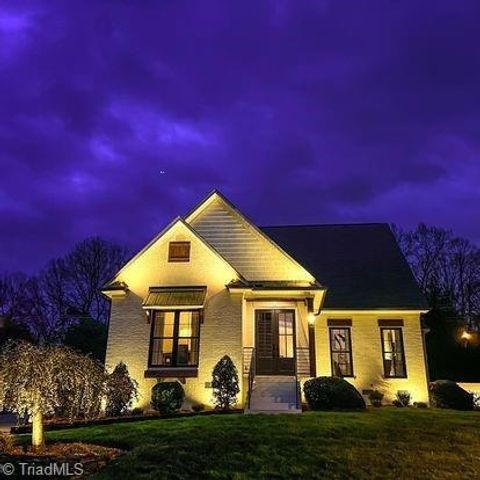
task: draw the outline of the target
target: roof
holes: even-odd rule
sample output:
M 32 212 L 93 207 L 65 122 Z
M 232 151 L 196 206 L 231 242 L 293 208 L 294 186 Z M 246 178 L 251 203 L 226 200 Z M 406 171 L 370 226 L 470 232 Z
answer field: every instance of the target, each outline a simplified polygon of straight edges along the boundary
M 244 281 L 238 280 L 230 282 L 227 286 L 227 288 L 250 288 L 254 290 L 320 290 L 323 288 L 318 282 L 298 281 L 273 281 L 269 280 L 263 281 Z
M 207 287 L 203 286 L 195 287 L 185 286 L 187 287 L 151 287 L 147 296 L 143 304 L 143 308 L 184 307 L 203 307 L 205 300 L 207 291 Z
M 323 308 L 340 309 L 346 310 L 351 309 L 429 309 L 428 305 L 416 282 L 410 269 L 388 225 L 382 223 L 366 224 L 309 225 L 269 227 L 262 227 L 262 230 L 314 275 L 317 280 L 328 289 Z

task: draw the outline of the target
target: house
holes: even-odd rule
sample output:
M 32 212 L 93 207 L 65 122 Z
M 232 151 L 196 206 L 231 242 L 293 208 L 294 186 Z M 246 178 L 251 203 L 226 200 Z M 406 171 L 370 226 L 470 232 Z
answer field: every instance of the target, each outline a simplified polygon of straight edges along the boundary
M 178 379 L 184 386 L 187 404 L 200 403 L 212 406 L 211 369 L 227 353 L 238 368 L 241 388 L 239 403 L 247 409 L 298 411 L 300 400 L 297 393 L 302 382 L 314 376 L 343 376 L 366 397 L 373 388 L 383 390 L 386 400 L 393 399 L 398 391 L 409 391 L 413 401 L 428 402 L 427 376 L 424 343 L 420 317 L 428 307 L 387 224 L 374 224 L 284 226 L 258 228 L 218 191 L 214 191 L 185 216 L 177 218 L 126 264 L 102 291 L 112 300 L 106 360 L 109 368 L 124 360 L 140 387 L 139 407 L 149 407 L 151 387 L 159 380 Z

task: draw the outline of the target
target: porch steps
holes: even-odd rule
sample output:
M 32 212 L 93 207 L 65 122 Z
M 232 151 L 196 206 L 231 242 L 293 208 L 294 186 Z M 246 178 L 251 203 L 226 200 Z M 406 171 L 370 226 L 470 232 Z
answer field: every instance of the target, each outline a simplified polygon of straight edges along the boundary
M 247 414 L 260 414 L 301 413 L 301 409 L 297 408 L 297 390 L 296 378 L 293 376 L 256 376 L 254 380 L 251 394 L 250 407 L 244 411 Z

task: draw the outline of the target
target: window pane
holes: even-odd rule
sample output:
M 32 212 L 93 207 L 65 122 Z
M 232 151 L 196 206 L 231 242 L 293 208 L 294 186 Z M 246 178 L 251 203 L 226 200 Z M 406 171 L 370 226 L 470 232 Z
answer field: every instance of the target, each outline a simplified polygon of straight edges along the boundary
M 173 339 L 153 339 L 152 345 L 151 360 L 151 364 L 155 366 L 171 366 L 173 362 Z
M 157 312 L 155 319 L 155 322 L 153 336 L 156 337 L 173 337 L 174 331 L 174 312 Z
M 341 352 L 350 350 L 349 333 L 350 333 L 349 329 L 332 329 L 331 340 L 332 344 L 331 347 L 333 351 L 339 351 Z
M 198 361 L 198 339 L 192 339 L 180 338 L 178 341 L 177 362 L 177 366 L 186 366 L 197 365 Z
M 339 376 L 348 376 L 352 375 L 352 368 L 351 361 L 349 353 L 340 353 L 335 352 L 332 353 L 333 369 L 334 375 Z

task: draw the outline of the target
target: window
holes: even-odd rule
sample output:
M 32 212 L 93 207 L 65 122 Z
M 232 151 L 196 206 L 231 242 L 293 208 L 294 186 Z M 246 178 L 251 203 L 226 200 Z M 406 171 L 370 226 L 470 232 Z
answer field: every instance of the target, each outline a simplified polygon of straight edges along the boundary
M 403 341 L 402 328 L 381 328 L 381 336 L 383 357 L 384 371 L 385 377 L 394 378 L 401 378 L 406 377 L 406 368 Z
M 331 353 L 332 375 L 336 376 L 345 377 L 353 376 L 352 348 L 351 345 L 351 333 L 350 328 L 330 328 L 330 341 Z
M 190 258 L 190 242 L 186 241 L 177 241 L 169 243 L 169 247 L 168 262 L 189 262 Z
M 152 323 L 149 367 L 194 367 L 198 366 L 200 311 L 161 311 L 155 313 Z

